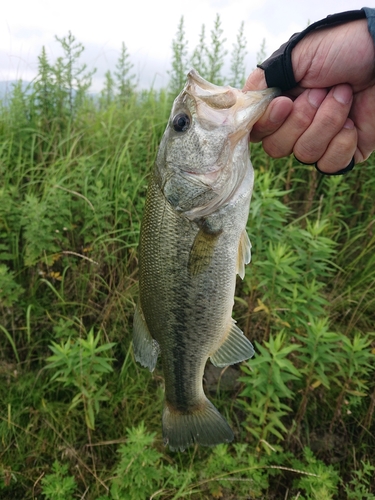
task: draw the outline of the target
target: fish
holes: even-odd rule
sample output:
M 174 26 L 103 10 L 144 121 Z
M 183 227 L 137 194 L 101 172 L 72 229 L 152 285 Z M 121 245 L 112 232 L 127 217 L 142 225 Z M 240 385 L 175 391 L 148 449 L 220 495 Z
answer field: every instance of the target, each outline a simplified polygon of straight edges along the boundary
M 254 176 L 249 154 L 249 134 L 253 125 L 262 115 L 271 101 L 279 92 L 274 89 L 244 92 L 229 86 L 221 86 L 210 83 L 193 69 L 188 73 L 186 85 L 174 101 L 170 117 L 159 147 L 154 167 L 151 174 L 141 224 L 139 248 L 139 299 L 134 313 L 133 346 L 135 360 L 153 372 L 160 353 L 165 386 L 165 403 L 162 415 L 163 442 L 173 451 L 182 451 L 194 444 L 209 446 L 231 442 L 234 437 L 233 431 L 225 419 L 205 395 L 202 382 L 207 358 L 217 367 L 224 367 L 251 358 L 254 353 L 252 344 L 238 327 L 232 316 L 237 273 L 242 279 L 251 257 L 251 245 L 246 229 Z

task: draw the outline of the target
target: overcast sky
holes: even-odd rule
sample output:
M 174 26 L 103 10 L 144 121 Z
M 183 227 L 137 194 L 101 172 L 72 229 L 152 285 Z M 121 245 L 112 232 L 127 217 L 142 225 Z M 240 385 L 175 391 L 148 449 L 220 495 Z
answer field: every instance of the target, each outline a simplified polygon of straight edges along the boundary
M 358 0 L 209 0 L 107 0 L 103 1 L 73 0 L 3 0 L 0 19 L 0 81 L 19 79 L 30 81 L 36 74 L 37 58 L 44 44 L 51 63 L 61 54 L 59 43 L 55 39 L 55 35 L 62 37 L 67 35 L 69 31 L 85 46 L 84 59 L 90 69 L 97 67 L 93 90 L 97 91 L 101 89 L 104 74 L 108 69 L 113 70 L 119 55 L 122 41 L 126 44 L 141 86 L 149 88 L 153 84 L 156 88 L 167 84 L 172 52 L 171 46 L 180 18 L 184 16 L 186 37 L 190 53 L 195 47 L 203 23 L 209 36 L 217 12 L 220 16 L 228 53 L 232 50 L 240 24 L 244 20 L 248 54 L 245 60 L 247 71 L 251 71 L 256 66 L 256 55 L 260 48 L 262 40 L 266 39 L 266 49 L 268 56 L 295 32 L 300 31 L 309 24 L 333 13 L 362 8 L 365 4 Z

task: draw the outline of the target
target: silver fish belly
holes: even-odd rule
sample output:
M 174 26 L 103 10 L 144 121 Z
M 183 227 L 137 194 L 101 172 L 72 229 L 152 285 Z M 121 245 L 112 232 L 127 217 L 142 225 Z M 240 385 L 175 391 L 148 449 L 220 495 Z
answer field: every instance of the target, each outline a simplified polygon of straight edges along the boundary
M 162 421 L 164 442 L 173 450 L 182 450 L 195 443 L 210 446 L 233 440 L 233 432 L 225 420 L 204 394 L 202 380 L 207 359 L 217 366 L 223 367 L 250 358 L 254 352 L 252 345 L 237 326 L 231 316 L 236 275 L 244 276 L 244 267 L 250 260 L 250 243 L 246 231 L 246 226 L 253 183 L 253 172 L 248 153 L 248 135 L 254 122 L 261 116 L 276 93 L 275 89 L 244 93 L 236 89 L 209 84 L 193 70 L 189 73 L 187 84 L 175 101 L 167 128 L 163 137 L 149 185 L 141 228 L 139 255 L 140 277 L 140 298 L 134 316 L 133 345 L 136 360 L 153 371 L 160 351 L 165 382 L 165 404 Z

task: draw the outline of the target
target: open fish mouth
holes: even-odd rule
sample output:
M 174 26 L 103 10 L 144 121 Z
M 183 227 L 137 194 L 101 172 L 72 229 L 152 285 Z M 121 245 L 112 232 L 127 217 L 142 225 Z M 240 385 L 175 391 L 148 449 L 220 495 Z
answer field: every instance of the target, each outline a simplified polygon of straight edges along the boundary
M 195 100 L 197 116 L 199 120 L 208 121 L 212 120 L 217 125 L 221 116 L 223 125 L 231 119 L 233 128 L 231 135 L 232 140 L 234 139 L 239 140 L 250 132 L 251 128 L 264 112 L 269 103 L 277 96 L 280 95 L 280 90 L 276 88 L 272 88 L 258 91 L 252 91 L 244 92 L 229 86 L 219 86 L 207 81 L 193 69 L 188 73 L 188 80 L 184 90 L 191 98 Z

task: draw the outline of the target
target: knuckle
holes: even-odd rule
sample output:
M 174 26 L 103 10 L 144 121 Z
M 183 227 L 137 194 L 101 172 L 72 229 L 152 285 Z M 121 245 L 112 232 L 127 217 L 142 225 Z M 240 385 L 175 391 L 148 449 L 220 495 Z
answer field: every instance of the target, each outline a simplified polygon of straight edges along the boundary
M 300 110 L 296 112 L 294 117 L 295 127 L 301 132 L 305 131 L 311 124 L 312 122 L 312 117 L 311 117 L 306 113 L 301 110 Z
M 319 167 L 322 171 L 330 173 L 344 168 L 348 165 L 355 154 L 357 147 L 357 136 L 355 131 L 343 130 L 332 140 L 326 152 L 319 161 Z
M 354 155 L 348 155 L 347 157 L 343 156 L 339 157 L 335 155 L 334 156 L 328 155 L 324 155 L 319 161 L 319 169 L 326 173 L 331 173 L 336 172 L 346 167 L 350 162 L 353 156 Z
M 324 148 L 318 148 L 316 142 L 312 143 L 307 141 L 302 140 L 298 141 L 293 149 L 293 152 L 298 159 L 306 163 L 313 163 L 321 157 L 324 152 Z
M 263 148 L 267 154 L 273 158 L 280 158 L 288 155 L 292 153 L 293 148 L 286 141 L 280 140 L 276 136 L 270 137 L 263 139 Z
M 339 130 L 342 128 L 343 124 L 344 123 L 347 116 L 346 114 L 334 113 L 329 113 L 321 117 L 320 126 L 324 129 L 332 133 L 333 130 Z

